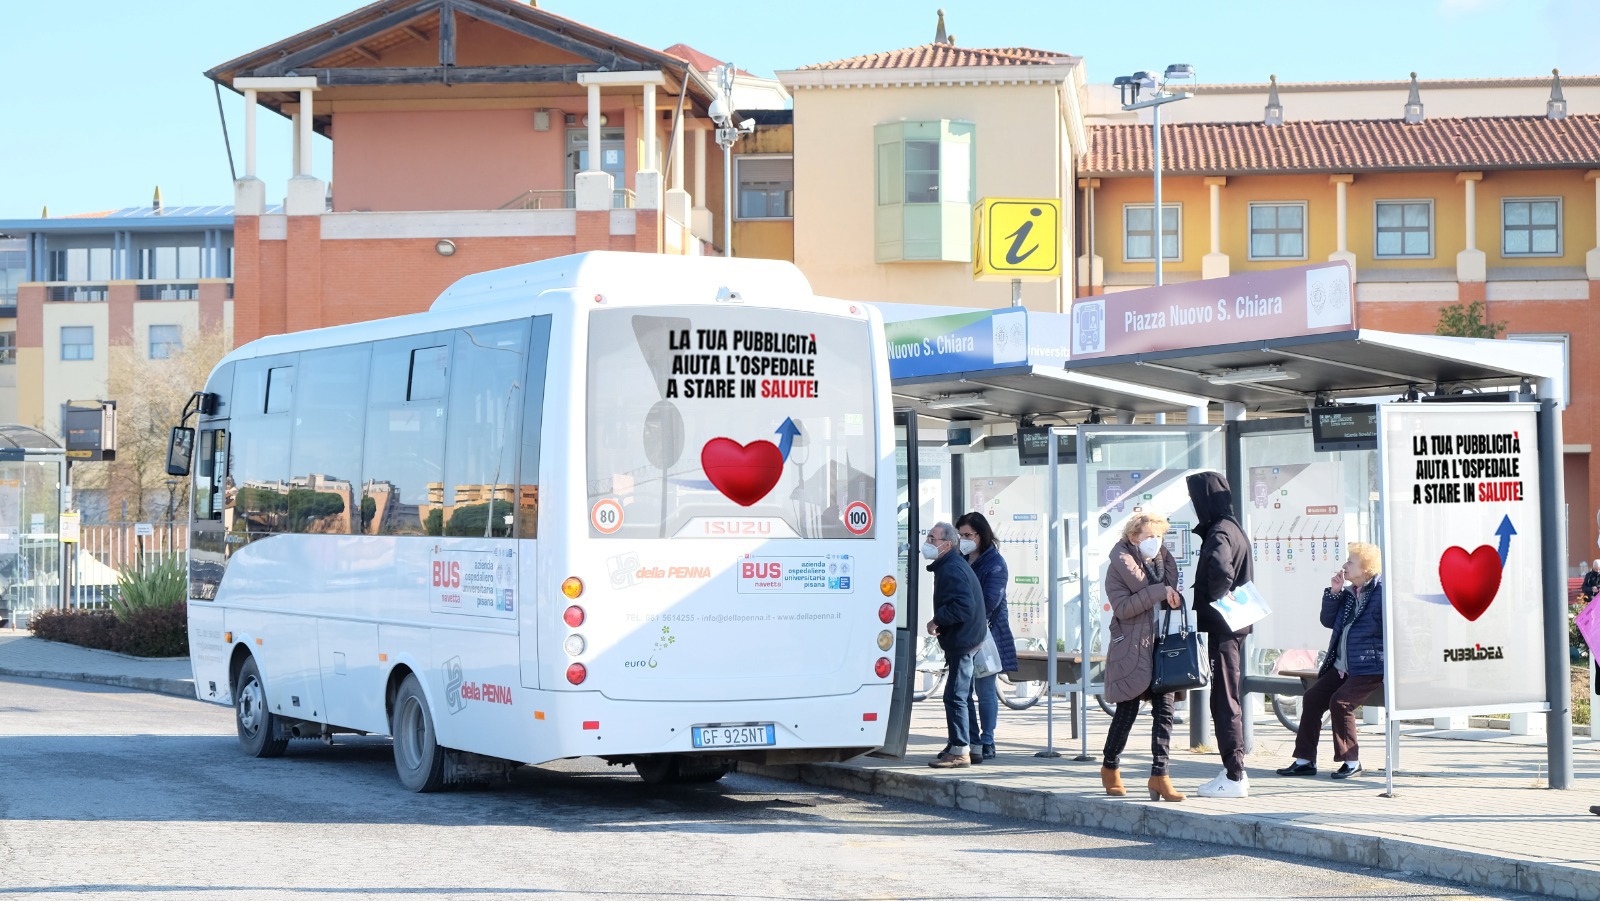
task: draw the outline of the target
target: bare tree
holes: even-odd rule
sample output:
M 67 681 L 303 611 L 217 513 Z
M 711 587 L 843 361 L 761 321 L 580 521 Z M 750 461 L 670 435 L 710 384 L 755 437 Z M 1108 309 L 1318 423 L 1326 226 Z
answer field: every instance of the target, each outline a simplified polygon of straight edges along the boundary
M 170 427 L 179 424 L 184 406 L 195 392 L 204 389 L 207 376 L 231 347 L 227 336 L 219 330 L 197 333 L 185 332 L 183 347 L 164 359 L 147 359 L 144 348 L 137 345 L 113 346 L 109 359 L 108 397 L 117 401 L 117 452 L 115 461 L 73 464 L 73 482 L 81 488 L 105 490 L 109 516 L 116 518 L 125 504 L 128 516 L 143 522 L 166 517 L 170 511 L 187 507 L 188 479 L 168 477 L 164 468 Z

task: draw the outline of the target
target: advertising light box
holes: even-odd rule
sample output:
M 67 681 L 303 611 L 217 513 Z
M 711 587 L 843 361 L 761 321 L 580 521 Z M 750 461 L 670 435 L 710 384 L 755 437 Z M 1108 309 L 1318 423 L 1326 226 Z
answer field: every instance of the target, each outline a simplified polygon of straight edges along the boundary
M 1390 717 L 1474 710 L 1538 710 L 1546 703 L 1540 502 L 1536 407 L 1531 404 L 1454 404 L 1442 406 L 1396 403 L 1381 407 L 1385 551 L 1384 570 L 1388 681 L 1392 702 Z

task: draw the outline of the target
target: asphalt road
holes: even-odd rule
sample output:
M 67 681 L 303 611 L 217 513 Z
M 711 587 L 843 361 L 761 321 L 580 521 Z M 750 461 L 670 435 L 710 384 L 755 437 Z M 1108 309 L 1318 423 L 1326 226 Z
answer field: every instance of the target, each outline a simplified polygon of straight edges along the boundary
M 330 746 L 297 740 L 281 760 L 253 760 L 238 751 L 229 708 L 93 685 L 0 678 L 0 901 L 81 895 L 99 899 L 319 899 L 418 897 L 445 899 L 805 899 L 1262 898 L 1307 899 L 1503 897 L 1391 874 L 1314 865 L 1191 842 L 1139 839 L 832 792 L 736 774 L 713 786 L 657 788 L 644 785 L 628 770 L 585 759 L 520 770 L 510 785 L 415 796 L 398 787 L 387 740 L 355 737 Z

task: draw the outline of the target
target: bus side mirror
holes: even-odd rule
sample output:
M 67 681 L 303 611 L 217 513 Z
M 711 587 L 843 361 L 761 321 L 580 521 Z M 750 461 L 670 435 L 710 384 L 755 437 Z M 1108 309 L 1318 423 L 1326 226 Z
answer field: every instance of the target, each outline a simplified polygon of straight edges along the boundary
M 186 476 L 190 474 L 194 445 L 195 429 L 181 426 L 171 429 L 167 454 L 166 473 L 172 476 Z

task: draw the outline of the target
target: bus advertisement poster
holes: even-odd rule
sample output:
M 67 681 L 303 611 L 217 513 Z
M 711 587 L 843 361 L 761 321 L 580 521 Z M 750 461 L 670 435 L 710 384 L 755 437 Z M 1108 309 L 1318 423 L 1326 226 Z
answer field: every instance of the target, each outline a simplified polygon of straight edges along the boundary
M 515 619 L 515 559 L 512 551 L 459 549 L 451 549 L 436 545 L 431 554 L 430 608 L 433 612 L 507 619 Z

